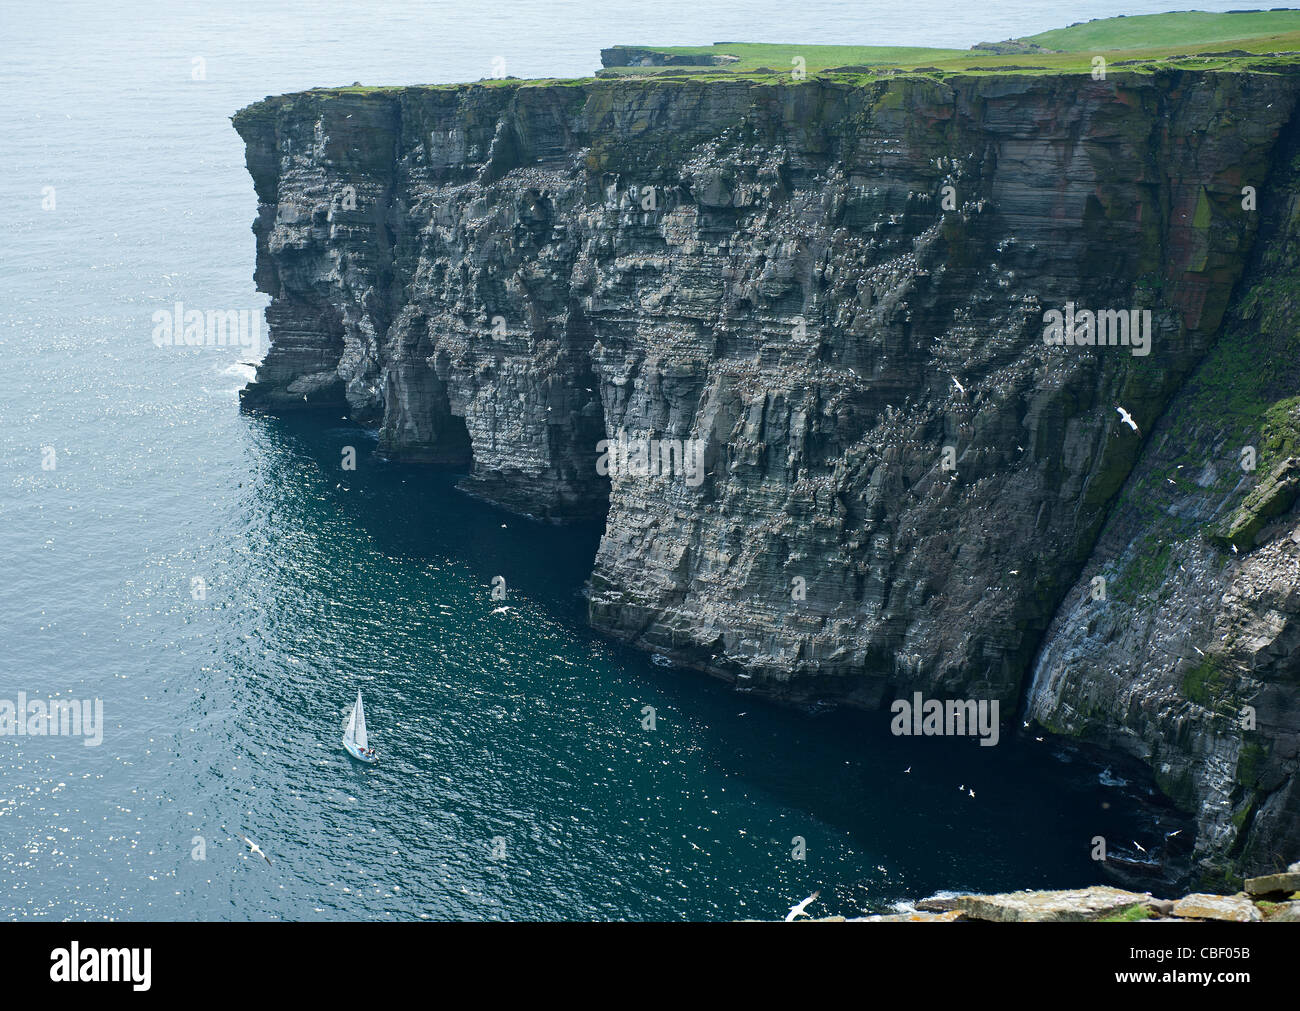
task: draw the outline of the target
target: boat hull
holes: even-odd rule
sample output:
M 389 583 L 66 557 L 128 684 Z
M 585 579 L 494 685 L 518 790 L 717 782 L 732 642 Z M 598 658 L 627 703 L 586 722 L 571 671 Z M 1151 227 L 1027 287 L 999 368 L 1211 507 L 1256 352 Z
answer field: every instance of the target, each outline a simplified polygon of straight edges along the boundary
M 352 758 L 365 764 L 372 765 L 376 765 L 378 761 L 377 755 L 373 756 L 363 754 L 354 742 L 345 740 L 343 743 L 343 747 Z

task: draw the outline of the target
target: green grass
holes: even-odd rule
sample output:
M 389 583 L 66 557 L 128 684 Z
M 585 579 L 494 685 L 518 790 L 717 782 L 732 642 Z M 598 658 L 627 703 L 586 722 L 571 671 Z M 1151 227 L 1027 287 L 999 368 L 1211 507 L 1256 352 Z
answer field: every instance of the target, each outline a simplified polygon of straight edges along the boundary
M 1102 19 L 1066 28 L 1047 31 L 1021 40 L 1047 48 L 1067 52 L 1099 53 L 1108 50 L 1145 49 L 1156 39 L 1164 46 L 1195 46 L 1300 32 L 1300 10 L 1241 13 L 1212 13 L 1193 11 Z
M 814 45 L 746 43 L 725 43 L 708 46 L 682 47 L 631 46 L 626 48 L 679 56 L 710 55 L 725 55 L 738 57 L 739 61 L 721 66 L 703 67 L 675 66 L 609 68 L 616 73 L 636 75 L 681 71 L 743 73 L 765 68 L 787 75 L 791 71 L 793 58 L 802 57 L 810 74 L 835 67 L 872 65 L 893 66 L 904 64 L 922 65 L 932 60 L 966 58 L 972 54 L 966 50 L 917 47 Z
M 497 87 L 549 87 L 562 86 L 577 87 L 594 83 L 596 78 L 560 79 L 521 79 L 508 77 L 501 79 L 489 78 L 474 82 L 462 83 L 375 86 L 356 84 L 348 86 L 312 88 L 309 93 L 316 94 L 365 96 L 370 95 L 395 95 L 408 89 L 419 90 L 454 91 L 470 86 Z
M 1113 593 L 1120 600 L 1136 603 L 1156 592 L 1164 582 L 1172 556 L 1172 545 L 1168 543 L 1160 544 L 1158 535 L 1154 533 L 1143 541 L 1136 555 L 1128 564 L 1119 578 L 1114 581 Z
M 1268 468 L 1278 461 L 1287 457 L 1300 454 L 1300 397 L 1290 397 L 1276 402 L 1265 411 L 1261 443 L 1261 469 Z
M 1202 54 L 1238 50 L 1249 53 L 1300 52 L 1300 10 L 1222 14 L 1187 12 L 1106 19 L 1047 32 L 1020 40 L 1060 52 L 995 54 L 987 51 L 912 47 L 731 43 L 686 47 L 629 46 L 625 48 L 668 55 L 707 55 L 736 57 L 735 62 L 712 66 L 616 67 L 601 71 L 602 76 L 660 76 L 708 79 L 781 77 L 788 80 L 794 57 L 803 57 L 809 77 L 833 73 L 843 67 L 865 76 L 893 72 L 1034 74 L 1091 72 L 1093 56 L 1103 55 L 1109 63 L 1139 63 L 1122 69 L 1141 72 L 1159 65 L 1191 66 L 1201 69 L 1228 69 L 1261 63 L 1258 57 L 1215 57 Z M 1300 62 L 1300 57 L 1274 59 L 1278 62 Z
M 1096 922 L 1136 922 L 1151 918 L 1152 913 L 1149 907 L 1142 903 L 1137 903 L 1106 917 L 1101 918 Z
M 1236 776 L 1237 781 L 1248 788 L 1256 786 L 1262 769 L 1268 756 L 1268 752 L 1263 745 L 1253 741 L 1243 744 L 1239 754 Z
M 736 60 L 721 65 L 605 68 L 598 73 L 603 79 L 646 78 L 708 82 L 746 80 L 767 83 L 791 83 L 794 58 L 802 58 L 808 78 L 830 78 L 857 85 L 895 74 L 925 74 L 929 76 L 1075 74 L 1091 73 L 1093 56 L 1104 55 L 1110 71 L 1143 74 L 1171 67 L 1211 71 L 1248 70 L 1265 72 L 1280 64 L 1300 64 L 1300 10 L 1224 14 L 1187 12 L 1104 19 L 1046 32 L 1018 40 L 1060 52 L 994 53 L 986 50 L 868 45 L 818 45 L 730 42 L 704 46 L 634 46 L 616 47 L 663 54 L 731 56 Z M 371 86 L 355 85 L 311 89 L 316 94 L 357 96 L 397 94 L 406 87 L 435 90 L 463 88 L 462 84 Z M 472 85 L 487 87 L 545 87 L 590 85 L 595 78 L 522 80 L 509 78 L 479 80 Z M 1292 53 L 1281 57 L 1205 55 L 1237 50 L 1251 54 Z
M 1221 698 L 1228 681 L 1228 676 L 1222 669 L 1218 660 L 1213 657 L 1205 657 L 1184 675 L 1182 687 L 1184 696 L 1203 706 L 1211 706 Z

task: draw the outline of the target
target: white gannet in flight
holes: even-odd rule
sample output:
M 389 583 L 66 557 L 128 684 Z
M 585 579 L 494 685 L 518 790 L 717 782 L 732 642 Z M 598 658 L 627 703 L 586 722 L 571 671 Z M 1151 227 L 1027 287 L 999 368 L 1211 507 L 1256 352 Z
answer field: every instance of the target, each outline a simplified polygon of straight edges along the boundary
M 241 833 L 233 833 L 244 842 L 249 847 L 251 854 L 262 857 L 270 866 L 271 864 L 269 858 L 260 847 L 260 846 Z
M 785 918 L 785 922 L 790 922 L 794 920 L 800 915 L 808 916 L 809 915 L 806 911 L 806 907 L 816 900 L 820 894 L 820 890 L 812 892 L 814 893 L 790 908 L 789 912 Z
M 1117 406 L 1115 407 L 1121 418 L 1121 422 L 1132 428 L 1132 430 L 1140 436 L 1141 432 L 1130 414 L 1123 407 Z
M 966 396 L 966 389 L 955 376 L 950 376 L 958 392 L 964 397 Z

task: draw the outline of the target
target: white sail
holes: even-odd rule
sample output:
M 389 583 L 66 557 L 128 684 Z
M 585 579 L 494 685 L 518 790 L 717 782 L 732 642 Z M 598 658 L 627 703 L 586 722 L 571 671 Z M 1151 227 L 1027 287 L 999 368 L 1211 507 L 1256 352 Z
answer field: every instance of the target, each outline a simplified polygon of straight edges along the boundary
M 368 740 L 362 698 L 359 690 L 353 716 L 354 722 L 353 729 L 354 739 L 359 748 L 365 751 L 368 747 Z
M 345 743 L 353 741 L 355 738 L 356 705 L 350 710 L 344 726 L 343 733 L 343 739 Z

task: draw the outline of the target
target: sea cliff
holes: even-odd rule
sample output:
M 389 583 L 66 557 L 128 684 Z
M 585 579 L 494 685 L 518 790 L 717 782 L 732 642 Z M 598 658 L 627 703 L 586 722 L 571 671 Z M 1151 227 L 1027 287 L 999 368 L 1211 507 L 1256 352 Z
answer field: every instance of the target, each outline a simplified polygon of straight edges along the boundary
M 1284 66 L 1275 72 L 1013 73 L 628 78 L 319 91 L 269 98 L 235 115 L 257 194 L 257 286 L 270 295 L 271 348 L 242 400 L 250 411 L 332 410 L 377 429 L 383 456 L 466 466 L 466 491 L 536 518 L 605 522 L 590 584 L 590 622 L 600 631 L 777 700 L 879 709 L 910 695 L 999 700 L 1004 715 L 1136 757 L 1173 801 L 1199 818 L 1193 858 L 1199 875 L 1221 882 L 1283 866 L 1300 844 L 1300 534 L 1295 355 L 1300 77 Z M 1150 346 L 1055 346 L 1044 339 L 1046 312 L 1149 312 Z M 601 440 L 690 442 L 701 451 L 700 481 L 675 473 L 600 472 Z

